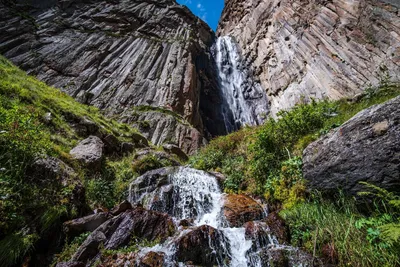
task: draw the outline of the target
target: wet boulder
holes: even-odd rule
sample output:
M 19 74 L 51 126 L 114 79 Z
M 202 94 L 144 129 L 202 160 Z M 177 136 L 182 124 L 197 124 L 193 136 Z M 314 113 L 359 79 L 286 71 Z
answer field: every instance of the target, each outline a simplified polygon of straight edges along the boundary
M 341 126 L 308 146 L 303 153 L 303 170 L 304 176 L 308 181 L 308 186 L 329 194 L 335 193 L 340 189 L 349 194 L 355 195 L 361 191 L 365 191 L 365 187 L 358 182 L 368 182 L 390 191 L 400 193 L 400 96 L 381 104 L 373 106 L 360 112 Z
M 70 237 L 74 237 L 84 232 L 93 231 L 106 221 L 111 218 L 110 214 L 106 212 L 101 212 L 94 214 L 90 215 L 80 218 L 68 221 L 63 224 L 63 228 L 65 233 Z
M 286 224 L 286 223 L 282 217 L 276 212 L 273 212 L 268 214 L 265 220 L 265 221 L 269 228 L 272 235 L 276 237 L 280 244 L 289 243 L 290 241 L 289 227 Z
M 250 221 L 261 220 L 264 216 L 264 211 L 261 205 L 253 199 L 249 197 L 244 195 L 239 195 L 231 194 L 224 197 L 223 211 L 224 215 L 231 227 L 241 227 L 245 223 Z
M 101 163 L 103 159 L 103 152 L 104 144 L 101 139 L 95 136 L 91 136 L 81 141 L 75 148 L 70 151 L 70 155 L 75 159 L 79 161 L 84 165 L 90 169 L 95 170 L 99 170 L 101 167 Z
M 261 221 L 251 221 L 244 224 L 246 241 L 247 240 L 251 240 L 252 242 L 252 251 L 256 251 L 272 243 L 271 238 L 272 240 L 272 238 L 270 230 L 268 226 L 265 222 Z
M 133 181 L 130 186 L 131 193 L 129 201 L 133 203 L 141 201 L 141 197 L 143 196 L 143 193 L 152 192 L 166 185 L 170 185 L 169 175 L 176 171 L 176 167 L 167 167 L 149 171 L 144 174 Z
M 136 209 L 127 211 L 120 215 L 122 219 L 117 229 L 110 237 L 105 246 L 108 249 L 115 249 L 128 244 L 132 237 L 142 238 L 150 241 L 159 240 L 163 241 L 164 240 L 175 233 L 175 226 L 172 219 L 166 214 L 145 209 L 141 207 L 137 207 Z
M 273 247 L 264 249 L 260 254 L 262 265 L 264 267 L 281 267 L 298 266 L 311 267 L 324 266 L 319 259 L 315 258 L 310 254 L 297 248 L 281 246 Z
M 165 253 L 160 252 L 156 252 L 150 251 L 141 258 L 139 262 L 139 267 L 163 267 L 165 262 Z
M 229 258 L 228 253 L 229 249 L 227 246 L 227 241 L 222 232 L 208 225 L 202 225 L 202 226 L 195 228 L 191 231 L 180 237 L 175 241 L 176 245 L 176 257 L 179 262 L 189 262 L 194 265 L 209 266 L 219 265 Z

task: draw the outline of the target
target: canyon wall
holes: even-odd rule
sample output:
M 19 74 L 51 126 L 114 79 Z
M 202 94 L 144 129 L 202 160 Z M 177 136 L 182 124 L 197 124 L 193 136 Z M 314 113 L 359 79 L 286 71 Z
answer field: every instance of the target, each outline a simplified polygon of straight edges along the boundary
M 289 108 L 304 99 L 317 98 L 336 99 L 353 96 L 371 85 L 375 86 L 385 80 L 400 81 L 400 1 L 386 0 L 368 0 L 364 1 L 348 0 L 225 0 L 225 6 L 216 34 L 220 36 L 229 35 L 235 38 L 242 51 L 243 61 L 253 71 L 253 75 L 267 92 L 267 96 L 270 102 L 270 111 L 274 116 L 279 110 Z
M 173 0 L 146 0 L 92 1 L 54 0 L 45 2 L 37 1 L 2 1 L 0 5 L 0 52 L 20 67 L 48 84 L 61 89 L 81 102 L 99 107 L 108 115 L 133 124 L 145 126 L 140 128 L 141 132 L 156 145 L 169 142 L 177 144 L 188 153 L 193 153 L 204 141 L 204 136 L 209 137 L 226 133 L 222 118 L 217 108 L 221 101 L 218 91 L 218 83 L 215 77 L 215 67 L 210 49 L 215 37 L 213 32 L 205 23 L 190 12 L 188 8 L 179 5 Z

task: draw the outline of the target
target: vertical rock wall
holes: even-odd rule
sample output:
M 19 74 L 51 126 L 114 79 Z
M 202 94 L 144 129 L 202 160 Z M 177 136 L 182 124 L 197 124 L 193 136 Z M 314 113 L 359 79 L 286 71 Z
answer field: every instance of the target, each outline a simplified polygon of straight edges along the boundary
M 355 95 L 370 85 L 378 85 L 382 79 L 389 78 L 393 81 L 400 81 L 400 5 L 398 1 L 388 0 L 243 0 L 226 0 L 224 9 L 217 32 L 218 36 L 229 35 L 235 38 L 242 50 L 243 55 L 249 68 L 253 69 L 254 76 L 260 80 L 262 86 L 267 92 L 272 114 L 280 110 L 289 108 L 296 104 L 303 96 L 307 99 L 312 98 L 326 98 L 335 99 Z
M 204 135 L 209 136 L 225 133 L 223 128 L 211 124 L 208 115 L 219 119 L 213 108 L 221 101 L 218 92 L 218 85 L 213 75 L 214 64 L 210 51 L 210 47 L 215 39 L 212 30 L 185 7 L 179 5 L 173 0 L 151 0 L 145 1 L 133 0 L 91 1 L 55 0 L 44 3 L 37 1 L 3 1 L 0 5 L 0 52 L 23 69 L 47 83 L 60 89 L 84 103 L 97 106 L 110 116 L 123 117 L 132 117 L 132 107 L 140 106 L 157 107 L 167 111 L 173 111 L 186 122 L 174 119 L 172 123 L 159 125 L 158 121 L 147 123 L 152 129 L 142 129 L 146 135 L 155 133 L 160 136 L 148 136 L 158 144 L 172 142 L 186 148 L 186 152 L 191 153 L 201 144 Z M 199 140 L 191 144 L 194 135 Z

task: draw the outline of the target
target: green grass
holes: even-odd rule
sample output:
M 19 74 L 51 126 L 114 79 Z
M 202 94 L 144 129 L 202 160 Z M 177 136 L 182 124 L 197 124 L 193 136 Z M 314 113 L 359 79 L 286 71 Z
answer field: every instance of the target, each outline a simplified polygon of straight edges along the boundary
M 290 110 L 279 112 L 277 120 L 270 118 L 264 125 L 257 127 L 246 127 L 237 132 L 213 140 L 197 154 L 190 159 L 190 163 L 196 168 L 207 170 L 219 171 L 228 176 L 225 185 L 225 190 L 229 192 L 244 192 L 259 195 L 265 195 L 269 201 L 282 201 L 289 206 L 295 204 L 298 195 L 299 201 L 303 199 L 302 185 L 282 195 L 283 190 L 296 185 L 297 181 L 301 182 L 301 173 L 296 174 L 294 170 L 284 172 L 288 168 L 294 168 L 294 166 L 285 166 L 286 163 L 297 156 L 301 164 L 302 151 L 307 145 L 332 129 L 339 126 L 363 109 L 386 101 L 400 94 L 400 87 L 396 85 L 386 85 L 374 90 L 368 90 L 360 102 L 352 103 L 346 100 L 313 102 L 306 104 L 299 104 Z
M 337 203 L 323 199 L 319 196 L 309 195 L 302 173 L 302 152 L 306 146 L 334 128 L 338 127 L 360 111 L 373 105 L 382 103 L 400 94 L 400 86 L 385 84 L 379 88 L 367 90 L 359 102 L 351 102 L 346 100 L 313 102 L 306 104 L 300 104 L 288 111 L 280 111 L 277 120 L 269 119 L 264 125 L 257 127 L 246 127 L 235 133 L 214 139 L 189 160 L 193 167 L 209 171 L 219 171 L 226 175 L 225 192 L 232 193 L 246 193 L 265 197 L 270 205 L 281 209 L 281 214 L 289 224 L 292 236 L 292 244 L 300 247 L 323 258 L 325 262 L 329 262 L 344 266 L 399 266 L 400 234 L 399 197 L 375 188 L 375 197 L 382 198 L 382 194 L 387 197 L 383 200 L 386 204 L 375 205 L 367 217 L 357 210 L 354 200 L 340 197 Z M 397 208 L 387 209 L 388 205 Z
M 399 214 L 397 210 L 389 209 L 375 208 L 368 217 L 358 212 L 354 199 L 346 199 L 343 195 L 339 195 L 336 202 L 324 200 L 320 197 L 316 197 L 306 202 L 297 204 L 289 209 L 285 209 L 280 212 L 282 216 L 290 226 L 292 241 L 292 245 L 303 247 L 311 253 L 316 252 L 316 256 L 322 257 L 326 262 L 336 264 L 340 266 L 400 266 L 400 258 L 398 252 L 400 249 L 400 240 L 394 241 L 387 237 L 382 230 L 382 226 L 393 225 L 395 221 L 399 222 Z M 400 233 L 400 228 L 397 224 L 396 232 Z
M 58 228 L 63 221 L 79 215 L 79 211 L 71 201 L 76 183 L 82 183 L 87 186 L 87 202 L 93 206 L 102 205 L 110 207 L 124 196 L 121 192 L 127 188 L 128 180 L 138 176 L 133 174 L 132 167 L 128 162 L 132 158 L 106 158 L 102 173 L 93 173 L 80 167 L 78 163 L 71 159 L 68 152 L 83 138 L 74 130 L 73 123 L 84 118 L 91 120 L 98 126 L 102 134 L 112 134 L 122 141 L 129 141 L 131 136 L 137 133 L 137 130 L 103 116 L 97 108 L 80 104 L 66 94 L 39 81 L 33 77 L 27 75 L 0 55 L 0 197 L 0 255 L 4 255 L 4 265 L 9 266 L 21 259 L 33 246 L 37 238 L 28 238 L 32 236 L 39 237 Z M 77 176 L 63 185 L 60 181 L 51 181 L 44 179 L 40 181 L 27 180 L 25 173 L 27 168 L 36 158 L 51 156 L 59 158 L 75 169 Z M 112 188 L 112 194 L 105 199 L 99 199 L 100 190 L 105 189 L 109 190 L 108 186 Z M 6 240 L 14 240 L 17 247 L 9 246 Z M 51 122 L 45 119 L 46 113 L 51 113 Z M 33 241 L 29 247 L 27 240 Z M 97 195 L 93 192 L 98 190 Z

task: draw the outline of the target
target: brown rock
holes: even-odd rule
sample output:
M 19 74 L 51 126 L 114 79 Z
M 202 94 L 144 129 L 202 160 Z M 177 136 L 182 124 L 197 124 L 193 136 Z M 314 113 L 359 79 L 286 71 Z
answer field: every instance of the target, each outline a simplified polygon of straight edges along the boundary
M 252 240 L 253 245 L 252 246 L 252 251 L 256 251 L 270 244 L 269 236 L 271 232 L 266 222 L 260 221 L 251 221 L 244 224 L 246 240 Z
M 245 223 L 251 221 L 263 219 L 264 213 L 263 209 L 256 201 L 249 197 L 244 195 L 234 195 L 233 194 L 225 196 L 224 201 L 223 211 L 225 216 L 231 227 L 241 227 Z
M 90 215 L 80 218 L 68 221 L 63 224 L 63 229 L 66 234 L 70 237 L 74 237 L 84 232 L 90 231 L 91 232 L 98 228 L 98 227 L 106 221 L 111 218 L 110 214 L 106 212 L 102 212 Z
M 111 210 L 111 214 L 114 216 L 116 216 L 126 211 L 127 210 L 132 209 L 132 207 L 131 203 L 126 200 L 125 200 Z
M 148 253 L 140 259 L 139 267 L 162 267 L 164 266 L 164 262 L 165 254 L 161 252 L 159 253 L 151 251 Z
M 285 243 L 289 243 L 290 240 L 289 229 L 285 222 L 279 215 L 277 212 L 273 212 L 268 214 L 266 219 L 265 220 L 269 228 L 271 233 L 276 237 L 281 244 Z

